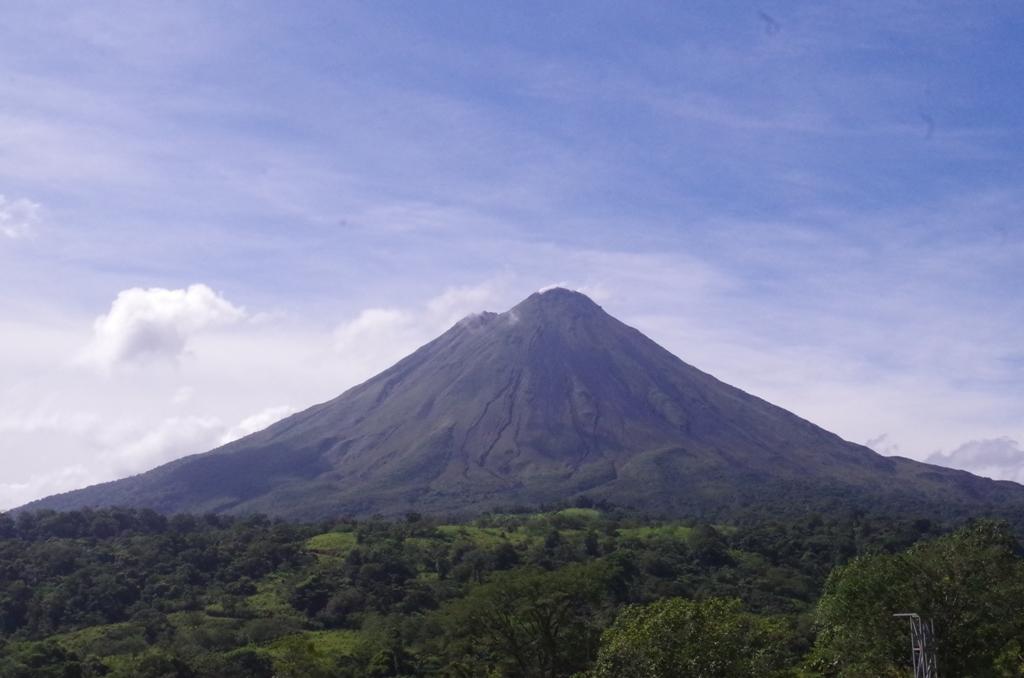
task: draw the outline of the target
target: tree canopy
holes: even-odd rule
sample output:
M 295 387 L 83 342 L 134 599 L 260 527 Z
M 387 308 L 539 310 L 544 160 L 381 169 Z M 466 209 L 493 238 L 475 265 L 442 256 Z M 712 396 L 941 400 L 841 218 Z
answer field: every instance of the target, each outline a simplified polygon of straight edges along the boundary
M 491 514 L 466 522 L 411 515 L 405 520 L 292 524 L 260 517 L 178 516 L 115 509 L 0 515 L 0 678 L 183 677 L 373 677 L 442 675 L 466 678 L 604 678 L 612 676 L 825 676 L 906 675 L 908 630 L 890 615 L 909 610 L 934 621 L 943 675 L 1020 676 L 1024 574 L 1016 540 L 1004 525 L 983 521 L 956 531 L 932 520 L 855 513 L 766 519 L 764 515 L 728 524 L 660 520 L 608 506 L 566 506 Z

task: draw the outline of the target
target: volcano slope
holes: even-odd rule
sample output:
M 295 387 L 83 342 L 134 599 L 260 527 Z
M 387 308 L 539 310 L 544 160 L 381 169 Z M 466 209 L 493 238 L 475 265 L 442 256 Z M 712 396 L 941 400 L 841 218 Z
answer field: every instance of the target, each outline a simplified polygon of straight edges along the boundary
M 739 511 L 829 510 L 838 507 L 961 515 L 995 512 L 1020 517 L 1024 486 L 877 453 L 847 441 L 783 409 L 726 384 L 680 360 L 636 330 L 611 317 L 586 296 L 562 288 L 534 294 L 507 312 L 471 315 L 390 368 L 341 395 L 215 450 L 183 458 L 136 476 L 42 499 L 23 508 L 67 509 L 115 505 L 152 508 L 164 512 L 264 513 L 293 519 L 400 514 L 410 511 L 467 515 L 498 507 L 529 506 L 587 497 L 666 516 L 712 517 Z

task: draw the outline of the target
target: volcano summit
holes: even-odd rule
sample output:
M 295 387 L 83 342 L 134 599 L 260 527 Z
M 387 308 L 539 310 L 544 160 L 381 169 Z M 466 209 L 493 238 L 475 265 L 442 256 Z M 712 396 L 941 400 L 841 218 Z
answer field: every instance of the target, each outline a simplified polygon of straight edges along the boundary
M 507 312 L 471 315 L 387 370 L 335 398 L 212 451 L 183 458 L 140 475 L 39 500 L 25 507 L 63 509 L 113 505 L 148 507 L 165 512 L 264 513 L 291 518 L 404 513 L 476 513 L 493 507 L 549 503 L 581 496 L 668 515 L 709 517 L 727 511 L 847 506 L 976 513 L 995 506 L 1006 512 L 1024 504 L 1024 487 L 896 457 L 886 457 L 837 436 L 785 410 L 724 383 L 680 360 L 638 331 L 618 321 L 582 294 L 558 288 L 532 295 Z

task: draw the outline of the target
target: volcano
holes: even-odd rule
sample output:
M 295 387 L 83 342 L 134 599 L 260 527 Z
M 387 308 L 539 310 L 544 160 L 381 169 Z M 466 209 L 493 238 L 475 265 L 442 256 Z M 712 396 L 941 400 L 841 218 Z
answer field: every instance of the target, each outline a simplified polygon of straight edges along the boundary
M 530 296 L 507 312 L 473 314 L 382 373 L 338 396 L 220 448 L 174 461 L 143 474 L 43 499 L 24 507 L 62 509 L 115 505 L 152 508 L 164 512 L 262 513 L 296 519 L 405 513 L 470 514 L 501 507 L 541 505 L 587 498 L 663 515 L 713 516 L 744 509 L 752 511 L 832 508 L 837 506 L 973 513 L 1024 506 L 1024 487 L 897 457 L 886 457 L 837 436 L 781 408 L 724 383 L 686 363 L 577 292 L 558 288 Z

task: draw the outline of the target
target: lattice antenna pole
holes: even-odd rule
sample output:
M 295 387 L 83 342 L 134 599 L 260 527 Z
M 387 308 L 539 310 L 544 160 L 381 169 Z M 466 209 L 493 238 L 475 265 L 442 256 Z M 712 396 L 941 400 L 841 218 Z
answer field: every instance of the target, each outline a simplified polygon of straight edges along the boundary
M 931 621 L 924 622 L 917 613 L 900 613 L 892 616 L 899 618 L 907 618 L 910 624 L 910 631 L 913 673 L 914 678 L 938 678 L 937 664 L 935 652 L 934 627 Z

